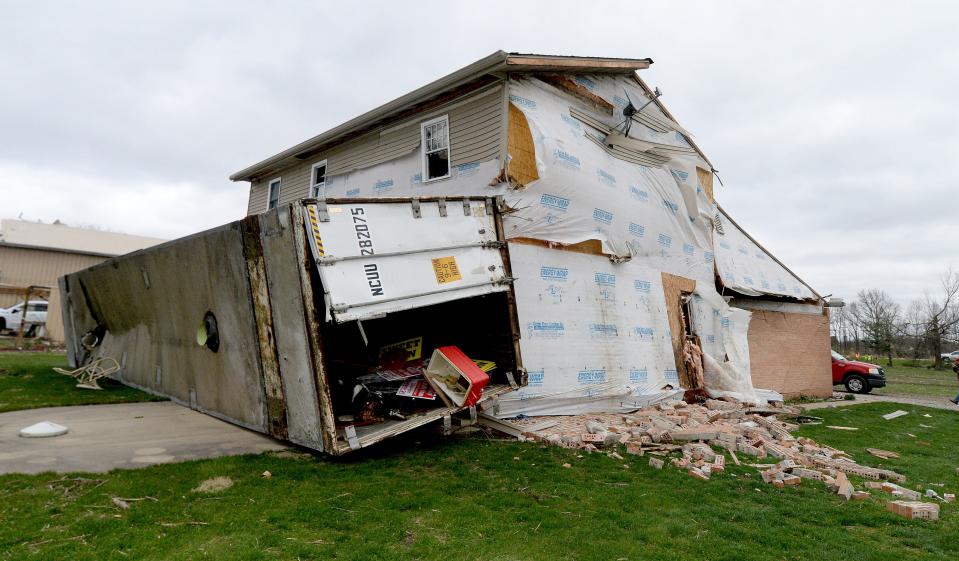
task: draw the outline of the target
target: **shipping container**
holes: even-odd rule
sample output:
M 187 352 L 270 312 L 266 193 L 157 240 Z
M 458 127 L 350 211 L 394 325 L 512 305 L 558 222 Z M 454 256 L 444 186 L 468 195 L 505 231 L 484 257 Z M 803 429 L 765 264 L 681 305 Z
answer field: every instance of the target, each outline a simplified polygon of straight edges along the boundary
M 235 424 L 337 456 L 440 419 L 449 427 L 453 416 L 473 417 L 495 397 L 527 384 L 519 347 L 519 332 L 508 250 L 504 240 L 499 199 L 467 198 L 302 200 L 210 230 L 113 259 L 59 279 L 70 366 L 83 365 L 98 357 L 113 357 L 121 364 L 115 379 Z M 448 402 L 423 375 L 436 349 L 455 346 L 474 363 L 458 367 L 485 371 L 490 380 L 466 393 L 481 396 L 476 404 Z M 484 376 L 473 371 L 465 380 Z

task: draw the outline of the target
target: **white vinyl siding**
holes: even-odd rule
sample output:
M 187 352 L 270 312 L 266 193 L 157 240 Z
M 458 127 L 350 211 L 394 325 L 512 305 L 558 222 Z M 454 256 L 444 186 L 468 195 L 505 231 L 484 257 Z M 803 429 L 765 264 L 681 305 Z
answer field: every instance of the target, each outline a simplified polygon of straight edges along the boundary
M 248 215 L 252 215 L 262 213 L 267 210 L 267 199 L 268 195 L 267 190 L 267 181 L 256 181 L 251 182 L 248 206 Z
M 318 154 L 312 154 L 306 161 L 272 172 L 282 175 L 283 181 L 280 199 L 280 205 L 310 196 L 313 164 L 325 159 L 327 163 L 327 178 L 352 171 L 367 168 L 403 157 L 420 150 L 421 140 L 420 123 L 444 114 L 448 115 L 451 168 L 464 164 L 487 161 L 500 156 L 504 109 L 502 85 L 495 85 L 489 89 L 469 94 L 444 105 L 424 112 L 422 118 L 407 116 L 394 124 L 366 134 Z M 267 211 L 267 186 L 269 177 L 263 177 L 251 185 L 249 215 Z

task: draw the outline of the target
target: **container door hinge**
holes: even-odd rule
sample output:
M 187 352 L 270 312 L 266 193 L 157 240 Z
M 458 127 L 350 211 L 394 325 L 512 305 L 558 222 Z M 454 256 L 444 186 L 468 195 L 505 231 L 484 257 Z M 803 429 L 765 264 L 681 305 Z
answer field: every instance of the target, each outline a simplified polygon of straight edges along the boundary
M 411 203 L 412 210 L 413 214 L 413 217 L 417 219 L 421 218 L 421 213 L 420 202 L 419 198 L 412 198 Z
M 441 217 L 447 217 L 447 210 L 446 199 L 441 197 L 437 201 L 438 210 Z
M 450 415 L 445 415 L 443 418 L 443 435 L 450 435 L 452 432 L 452 419 Z
M 325 200 L 319 199 L 316 203 L 318 212 L 319 222 L 329 222 L 330 220 L 328 208 L 327 204 Z
M 464 216 L 471 216 L 470 200 L 465 198 L 464 197 L 463 204 L 463 208 Z
M 345 427 L 344 432 L 351 450 L 356 450 L 360 448 L 359 441 L 355 429 L 354 425 L 350 425 Z

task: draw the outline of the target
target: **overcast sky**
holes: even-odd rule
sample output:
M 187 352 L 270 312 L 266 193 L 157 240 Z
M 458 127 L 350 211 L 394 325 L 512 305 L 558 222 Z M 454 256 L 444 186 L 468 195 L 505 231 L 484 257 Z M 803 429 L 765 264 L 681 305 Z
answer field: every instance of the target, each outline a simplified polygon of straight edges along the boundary
M 663 100 L 720 171 L 719 203 L 748 231 L 817 290 L 852 299 L 859 288 L 882 287 L 904 304 L 935 285 L 938 273 L 959 263 L 959 9 L 954 2 L 655 2 L 374 2 L 181 2 L 49 2 L 0 1 L 0 216 L 91 225 L 125 233 L 174 238 L 234 220 L 246 213 L 247 183 L 230 183 L 228 175 L 499 49 L 554 54 L 654 58 L 655 64 L 641 76 L 664 92 Z

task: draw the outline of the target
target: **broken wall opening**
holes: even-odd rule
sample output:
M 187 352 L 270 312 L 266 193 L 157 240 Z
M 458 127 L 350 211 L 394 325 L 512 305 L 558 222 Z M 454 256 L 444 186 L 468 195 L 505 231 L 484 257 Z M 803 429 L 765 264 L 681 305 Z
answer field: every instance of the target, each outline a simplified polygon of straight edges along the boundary
M 509 387 L 508 373 L 516 373 L 518 367 L 511 325 L 509 294 L 501 292 L 390 313 L 380 318 L 340 323 L 328 322 L 321 326 L 321 335 L 339 446 L 348 441 L 346 428 L 352 426 L 361 444 L 380 439 L 405 430 L 425 417 L 433 417 L 450 409 L 425 381 L 423 374 L 435 349 L 447 345 L 457 346 L 490 376 L 490 381 L 483 394 L 490 394 Z

